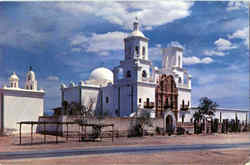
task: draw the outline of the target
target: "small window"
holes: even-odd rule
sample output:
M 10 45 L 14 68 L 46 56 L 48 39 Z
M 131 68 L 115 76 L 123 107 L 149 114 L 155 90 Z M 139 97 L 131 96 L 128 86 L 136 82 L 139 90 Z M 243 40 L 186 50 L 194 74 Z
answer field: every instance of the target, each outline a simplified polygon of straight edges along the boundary
M 131 77 L 131 71 L 127 71 L 127 74 L 126 75 L 128 78 Z
M 106 97 L 106 102 L 108 105 L 109 101 L 109 97 Z
M 147 74 L 145 70 L 143 70 L 142 75 L 142 77 L 146 78 L 147 76 Z
M 146 100 L 148 104 L 150 102 L 150 98 L 148 98 Z
M 142 100 L 140 99 L 142 98 L 139 98 L 139 102 L 140 104 Z

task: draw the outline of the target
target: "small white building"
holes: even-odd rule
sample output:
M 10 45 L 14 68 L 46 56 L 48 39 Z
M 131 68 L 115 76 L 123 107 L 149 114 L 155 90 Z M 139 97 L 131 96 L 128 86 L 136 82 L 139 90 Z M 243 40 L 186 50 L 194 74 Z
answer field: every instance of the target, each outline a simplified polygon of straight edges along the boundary
M 15 72 L 10 76 L 8 85 L 4 85 L 3 88 L 0 88 L 0 132 L 11 133 L 17 133 L 19 126 L 18 128 L 17 122 L 24 121 L 38 121 L 39 116 L 42 116 L 44 111 L 44 97 L 45 93 L 43 89 L 39 90 L 37 88 L 37 82 L 34 71 L 33 72 L 31 67 L 26 76 L 25 88 L 23 89 L 19 87 L 19 78 Z M 30 128 L 23 125 L 23 132 L 29 132 Z

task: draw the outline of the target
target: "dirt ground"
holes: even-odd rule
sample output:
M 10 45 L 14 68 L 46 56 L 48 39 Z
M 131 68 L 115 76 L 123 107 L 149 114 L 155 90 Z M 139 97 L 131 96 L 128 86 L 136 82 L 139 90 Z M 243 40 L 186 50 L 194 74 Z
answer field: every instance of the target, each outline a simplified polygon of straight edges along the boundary
M 240 165 L 246 164 L 250 159 L 250 149 L 217 150 L 184 152 L 170 152 L 139 154 L 123 154 L 80 156 L 57 158 L 28 159 L 11 161 L 9 160 L 0 161 L 0 165 L 11 164 L 77 164 L 151 164 L 170 164 L 179 165 L 192 164 L 196 165 L 200 164 L 211 165 L 215 164 Z M 201 135 L 167 136 L 152 136 L 132 138 L 115 138 L 114 142 L 112 143 L 111 139 L 105 139 L 101 142 L 78 142 L 77 139 L 70 139 L 70 141 L 66 143 L 64 138 L 58 138 L 62 142 L 55 145 L 55 137 L 51 136 L 46 137 L 50 144 L 40 144 L 44 136 L 36 135 L 33 141 L 38 144 L 31 145 L 27 145 L 30 141 L 29 137 L 23 138 L 24 145 L 19 145 L 18 136 L 10 136 L 0 137 L 0 152 L 28 151 L 37 150 L 67 149 L 88 148 L 92 148 L 104 146 L 140 146 L 161 145 L 200 144 L 210 144 L 241 143 L 250 142 L 250 133 L 235 133 L 233 134 L 226 134 L 209 135 L 205 136 Z
M 99 165 L 118 165 L 116 164 L 123 165 L 146 164 L 147 165 L 164 165 L 168 164 L 173 165 L 245 165 L 249 159 L 249 152 L 246 150 L 226 150 L 224 151 L 206 151 L 184 152 L 168 152 L 153 154 L 124 154 L 102 155 L 80 156 L 57 158 L 52 158 L 32 159 L 26 160 L 4 161 L 0 162 L 4 165 L 28 165 L 26 164 L 35 165 L 44 165 L 46 164 L 51 165 L 55 164 L 68 165 L 78 164 Z

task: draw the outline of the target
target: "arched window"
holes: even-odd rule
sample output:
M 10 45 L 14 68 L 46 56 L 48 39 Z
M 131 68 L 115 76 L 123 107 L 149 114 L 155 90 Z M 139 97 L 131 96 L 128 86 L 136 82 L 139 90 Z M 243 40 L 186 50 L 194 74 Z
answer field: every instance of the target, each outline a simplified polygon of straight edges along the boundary
M 179 76 L 178 83 L 182 83 L 182 81 L 181 76 L 180 78 Z
M 13 87 L 13 83 L 11 83 L 11 87 Z
M 129 77 L 127 78 L 131 77 L 131 71 L 127 71 L 126 77 Z
M 142 77 L 146 78 L 147 76 L 147 74 L 145 70 L 143 70 L 142 75 Z
M 137 55 L 139 55 L 139 46 L 136 46 L 135 49 Z
M 182 100 L 182 106 L 184 109 L 184 100 Z
M 143 59 L 145 59 L 146 50 L 145 46 L 143 46 L 142 51 Z
M 178 66 L 181 67 L 181 59 L 179 55 L 178 58 Z
M 106 97 L 106 102 L 108 105 L 109 101 L 109 97 Z

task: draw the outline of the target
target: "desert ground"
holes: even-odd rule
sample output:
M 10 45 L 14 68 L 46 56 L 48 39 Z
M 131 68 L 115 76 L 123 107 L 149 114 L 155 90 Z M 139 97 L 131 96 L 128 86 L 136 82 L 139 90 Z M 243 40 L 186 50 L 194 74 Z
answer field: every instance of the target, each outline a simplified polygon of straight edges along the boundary
M 189 164 L 195 165 L 202 164 L 209 165 L 216 164 L 220 165 L 224 164 L 231 165 L 245 165 L 250 159 L 250 147 L 244 147 L 242 148 L 214 149 L 207 150 L 181 151 L 142 153 L 127 153 L 105 154 L 97 155 L 99 154 L 69 156 L 42 158 L 34 158 L 16 159 L 8 160 L 8 158 L 0 159 L 0 165 L 11 164 L 68 164 L 106 164 L 157 164 L 167 164 L 182 165 Z M 0 137 L 0 153 L 27 151 L 46 151 L 66 149 L 66 150 L 81 149 L 90 149 L 88 148 L 96 149 L 104 147 L 108 147 L 112 148 L 124 146 L 124 147 L 133 146 L 139 147 L 146 146 L 155 146 L 194 145 L 199 144 L 204 145 L 225 144 L 248 143 L 250 142 L 250 133 L 231 133 L 227 134 L 199 135 L 183 135 L 179 136 L 175 135 L 169 136 L 155 136 L 137 137 L 129 138 L 125 137 L 119 138 L 115 138 L 113 143 L 110 139 L 105 139 L 101 142 L 78 142 L 77 139 L 70 139 L 67 143 L 64 138 L 59 138 L 60 143 L 55 144 L 55 136 L 47 136 L 47 144 L 41 144 L 44 136 L 36 135 L 33 140 L 34 144 L 29 146 L 30 139 L 28 136 L 23 139 L 23 145 L 19 145 L 19 140 L 18 136 L 6 136 Z

